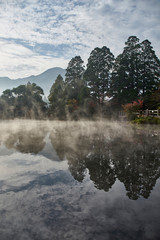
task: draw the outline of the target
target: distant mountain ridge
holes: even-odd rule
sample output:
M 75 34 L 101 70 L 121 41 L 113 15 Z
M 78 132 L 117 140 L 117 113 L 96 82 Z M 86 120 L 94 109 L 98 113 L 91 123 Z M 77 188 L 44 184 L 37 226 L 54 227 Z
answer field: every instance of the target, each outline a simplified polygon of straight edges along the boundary
M 59 74 L 64 78 L 65 76 L 65 69 L 59 67 L 55 67 L 47 70 L 38 75 L 32 75 L 28 77 L 15 79 L 11 79 L 7 77 L 0 77 L 0 96 L 5 89 L 11 89 L 20 85 L 27 84 L 28 82 L 35 83 L 43 89 L 44 91 L 45 96 L 48 96 L 51 88 L 56 79 Z

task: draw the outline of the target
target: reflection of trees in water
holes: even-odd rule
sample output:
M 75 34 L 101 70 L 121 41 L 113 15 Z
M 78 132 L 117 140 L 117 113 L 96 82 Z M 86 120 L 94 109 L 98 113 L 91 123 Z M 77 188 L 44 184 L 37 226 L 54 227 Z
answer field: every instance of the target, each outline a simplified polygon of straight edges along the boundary
M 160 169 L 159 171 L 160 163 L 159 159 L 160 157 L 159 145 L 160 143 L 158 137 L 150 135 L 146 136 L 145 134 L 137 135 L 129 142 L 122 138 L 120 142 L 116 139 L 115 138 L 111 147 L 112 157 L 116 171 L 117 177 L 121 182 L 123 182 L 126 188 L 127 194 L 131 199 L 136 199 L 140 196 L 147 198 L 149 197 L 151 191 L 155 185 L 156 181 L 160 176 Z M 118 143 L 119 142 L 119 146 Z
M 46 134 L 45 131 L 41 130 L 42 131 L 37 131 L 37 129 L 28 130 L 20 129 L 21 130 L 14 132 L 16 133 L 10 133 L 4 142 L 5 146 L 9 149 L 11 149 L 13 148 L 23 153 L 32 153 L 36 154 L 41 151 L 44 147 L 45 146 L 45 142 L 44 139 Z
M 90 178 L 95 184 L 95 185 L 98 189 L 102 189 L 106 191 L 110 190 L 109 189 L 114 183 L 116 179 L 115 174 L 115 170 L 112 165 L 112 163 L 110 157 L 110 152 L 109 145 L 106 141 L 104 135 L 100 134 L 102 135 L 97 134 L 99 135 L 94 135 L 90 142 L 90 146 L 89 149 L 90 151 L 86 159 L 86 166 L 89 170 Z
M 160 176 L 160 160 L 159 162 L 160 155 L 159 144 L 160 144 L 158 136 L 150 134 L 146 134 L 143 132 L 139 132 L 131 138 L 126 139 L 121 136 L 112 139 L 108 139 L 102 134 L 98 134 L 87 136 L 80 135 L 72 140 L 71 136 L 65 139 L 65 135 L 59 140 L 55 137 L 54 142 L 52 138 L 52 142 L 57 153 L 67 157 L 70 171 L 74 178 L 80 182 L 84 180 L 86 168 L 89 170 L 90 178 L 98 189 L 102 189 L 108 191 L 112 186 L 117 178 L 124 183 L 128 197 L 132 199 L 136 199 L 141 196 L 148 198 L 152 189 L 155 185 L 156 181 Z M 71 144 L 74 140 L 74 146 Z
M 77 180 L 81 182 L 82 182 L 85 176 L 85 171 L 87 166 L 86 165 L 86 157 L 88 154 L 88 147 L 87 149 L 88 143 L 88 139 L 86 136 L 82 136 L 80 135 L 77 139 L 75 143 L 75 147 L 74 150 L 70 151 L 67 152 L 66 156 L 68 160 L 69 168 L 70 171 L 73 177 Z
M 67 150 L 69 147 L 66 141 L 66 136 L 64 132 L 65 131 L 58 130 L 58 129 L 56 130 L 51 132 L 49 137 L 53 146 L 53 147 L 55 150 L 60 160 L 64 160 L 65 159 L 65 155 L 68 150 Z
M 107 192 L 113 185 L 117 178 L 124 184 L 129 198 L 136 199 L 141 196 L 148 198 L 157 180 L 160 176 L 160 151 L 159 147 L 160 143 L 160 137 L 152 131 L 135 130 L 135 133 L 123 135 L 124 130 L 118 132 L 112 128 L 100 128 L 96 125 L 92 125 L 92 131 L 88 131 L 88 125 L 83 125 L 79 130 L 76 124 L 72 124 L 68 126 L 64 124 L 59 126 L 53 127 L 50 133 L 49 138 L 60 160 L 67 159 L 70 172 L 76 180 L 82 182 L 88 168 L 90 178 L 98 189 L 102 189 Z M 34 127 L 26 129 L 22 127 L 14 131 L 8 129 L 5 138 L 4 135 L 5 129 L 0 129 L 0 142 L 6 145 L 9 149 L 13 148 L 24 153 L 37 153 L 43 150 L 44 147 L 47 142 L 45 142 L 45 137 L 49 129 L 43 127 Z

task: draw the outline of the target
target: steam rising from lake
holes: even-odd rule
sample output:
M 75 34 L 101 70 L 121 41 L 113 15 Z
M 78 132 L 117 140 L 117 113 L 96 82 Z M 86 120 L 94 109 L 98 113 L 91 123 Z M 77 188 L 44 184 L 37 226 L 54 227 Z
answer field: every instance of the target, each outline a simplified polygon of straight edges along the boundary
M 106 139 L 113 138 L 119 136 L 127 137 L 131 137 L 133 133 L 133 128 L 128 124 L 121 124 L 117 122 L 111 122 L 103 120 L 99 121 L 77 121 L 79 122 L 73 121 L 51 121 L 17 120 L 11 121 L 13 120 L 9 121 L 1 121 L 0 124 L 0 140 L 1 142 L 5 142 L 11 134 L 18 134 L 25 133 L 31 138 L 36 135 L 41 136 L 39 135 L 44 135 L 48 132 L 53 132 L 53 133 L 62 135 L 70 139 L 70 144 L 73 145 L 75 144 L 75 139 L 79 137 L 81 134 L 81 136 L 92 137 L 96 134 L 101 135 L 105 135 Z
M 155 135 L 159 141 L 160 131 L 159 127 L 145 126 L 138 126 L 132 125 L 128 123 L 122 123 L 115 121 L 108 121 L 104 120 L 94 121 L 48 121 L 26 120 L 18 120 L 12 121 L 0 121 L 0 143 L 5 145 L 9 149 L 15 149 L 21 152 L 28 152 L 37 154 L 39 152 L 45 147 L 46 141 L 46 137 L 48 136 L 52 143 L 54 148 L 58 145 L 66 146 L 75 151 L 77 149 L 80 142 L 84 143 L 84 142 L 88 143 L 95 140 L 95 141 L 107 143 L 112 142 L 115 140 L 120 143 L 122 143 L 122 141 L 135 143 L 139 139 L 135 140 L 142 133 L 145 141 L 145 136 L 149 136 L 154 137 Z

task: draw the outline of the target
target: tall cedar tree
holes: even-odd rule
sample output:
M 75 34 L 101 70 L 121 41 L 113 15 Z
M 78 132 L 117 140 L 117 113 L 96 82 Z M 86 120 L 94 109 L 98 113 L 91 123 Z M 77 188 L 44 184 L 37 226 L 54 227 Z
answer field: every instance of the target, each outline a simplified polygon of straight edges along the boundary
M 143 97 L 144 98 L 151 95 L 151 94 L 157 90 L 160 84 L 160 61 L 157 57 L 153 48 L 148 40 L 145 40 L 140 44 L 141 50 L 140 75 L 141 94 Z
M 72 99 L 78 100 L 80 91 L 85 87 L 85 85 L 83 79 L 84 69 L 83 65 L 83 61 L 80 56 L 75 56 L 75 57 L 71 59 L 66 70 L 65 79 L 65 92 L 67 100 Z
M 136 36 L 130 36 L 125 44 L 126 45 L 122 54 L 121 54 L 116 58 L 114 67 L 112 75 L 111 89 L 113 96 L 119 105 L 126 103 L 131 102 L 136 99 L 139 94 L 140 89 L 139 82 L 139 78 L 140 58 L 140 51 L 139 40 Z
M 51 88 L 49 97 L 48 97 L 50 104 L 49 112 L 51 116 L 57 117 L 61 119 L 64 119 L 66 115 L 65 112 L 65 102 L 64 87 L 64 83 L 63 79 L 61 75 L 58 75 L 57 78 Z
M 160 79 L 160 60 L 156 57 L 155 53 L 152 49 L 151 43 L 147 40 L 146 40 L 139 44 L 139 39 L 135 36 L 130 36 L 127 41 L 123 53 L 119 55 L 116 59 L 112 76 L 111 91 L 113 96 L 113 100 L 119 105 L 134 101 L 141 97 L 145 98 L 149 94 L 157 89 Z
M 113 67 L 114 61 L 114 56 L 110 51 L 110 49 L 105 46 L 101 47 L 103 48 L 96 48 L 92 51 L 88 60 L 87 68 L 84 74 L 84 77 L 90 90 L 90 93 L 93 98 L 100 103 L 104 103 L 104 97 L 109 94 L 111 71 Z

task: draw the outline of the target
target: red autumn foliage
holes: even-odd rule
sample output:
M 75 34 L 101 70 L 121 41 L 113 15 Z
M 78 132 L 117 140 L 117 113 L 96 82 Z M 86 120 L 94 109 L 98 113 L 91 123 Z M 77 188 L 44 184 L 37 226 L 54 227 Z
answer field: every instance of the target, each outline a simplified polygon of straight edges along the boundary
M 140 100 L 136 101 L 132 101 L 134 102 L 130 103 L 123 105 L 122 106 L 125 112 L 134 112 L 142 109 L 143 105 L 143 100 L 138 99 Z

